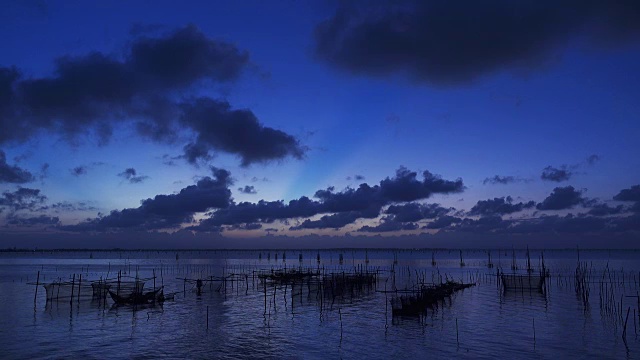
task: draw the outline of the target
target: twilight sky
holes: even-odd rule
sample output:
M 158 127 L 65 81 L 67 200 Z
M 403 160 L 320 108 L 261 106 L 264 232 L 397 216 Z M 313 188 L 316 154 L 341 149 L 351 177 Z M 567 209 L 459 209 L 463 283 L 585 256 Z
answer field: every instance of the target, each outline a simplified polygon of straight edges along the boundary
M 0 18 L 0 37 L 3 51 L 0 60 L 0 247 L 155 248 L 261 247 L 522 247 L 639 247 L 640 234 L 640 2 L 633 0 L 587 1 L 292 1 L 51 1 L 32 1 L 4 3 Z

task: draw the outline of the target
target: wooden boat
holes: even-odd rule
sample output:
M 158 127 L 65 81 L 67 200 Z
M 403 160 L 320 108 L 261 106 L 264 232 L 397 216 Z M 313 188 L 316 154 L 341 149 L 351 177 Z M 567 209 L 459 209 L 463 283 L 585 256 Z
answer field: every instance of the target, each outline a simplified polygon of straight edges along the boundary
M 121 296 L 117 294 L 110 290 L 108 292 L 112 299 L 116 304 L 135 305 L 147 304 L 155 302 L 164 302 L 163 286 L 152 291 L 144 293 L 140 292 L 134 292 L 126 296 Z

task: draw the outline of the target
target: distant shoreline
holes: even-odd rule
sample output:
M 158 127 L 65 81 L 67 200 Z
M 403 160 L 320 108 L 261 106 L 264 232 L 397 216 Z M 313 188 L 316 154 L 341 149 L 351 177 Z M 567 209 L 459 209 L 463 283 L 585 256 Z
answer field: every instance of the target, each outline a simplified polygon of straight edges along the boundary
M 405 248 L 367 248 L 363 247 L 361 248 L 221 248 L 217 249 L 207 248 L 198 249 L 182 248 L 178 249 L 128 248 L 40 248 L 36 249 L 18 248 L 10 248 L 0 249 L 0 253 L 20 253 L 51 252 L 210 252 L 227 251 L 244 252 L 267 251 L 363 251 L 361 250 L 378 252 L 385 251 L 397 251 L 401 252 L 416 251 L 457 251 L 461 250 L 474 251 L 504 251 L 509 250 L 524 251 L 528 248 L 513 248 L 509 247 L 495 248 Z M 640 251 L 640 247 L 631 249 L 625 248 L 579 248 L 579 251 L 629 251 L 631 252 Z M 541 248 L 529 247 L 529 251 L 577 251 L 577 248 Z

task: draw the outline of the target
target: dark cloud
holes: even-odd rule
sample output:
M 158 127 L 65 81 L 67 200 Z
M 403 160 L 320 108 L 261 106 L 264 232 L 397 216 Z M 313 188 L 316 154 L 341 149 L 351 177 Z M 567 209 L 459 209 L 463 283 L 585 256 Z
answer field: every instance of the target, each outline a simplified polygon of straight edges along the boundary
M 438 204 L 427 204 L 410 203 L 402 205 L 390 205 L 385 212 L 387 214 L 394 215 L 394 220 L 401 222 L 416 222 L 425 219 L 434 219 L 445 215 L 455 209 L 442 207 Z
M 7 218 L 7 224 L 12 225 L 22 226 L 26 226 L 49 225 L 53 226 L 60 225 L 60 221 L 58 217 L 53 217 L 45 215 L 41 215 L 36 217 L 21 217 L 11 216 Z
M 350 181 L 352 180 L 359 181 L 364 181 L 365 179 L 366 178 L 362 175 L 359 175 L 357 174 L 352 177 L 353 176 L 349 176 L 345 179 L 347 180 Z
M 214 178 L 204 177 L 195 184 L 182 189 L 178 194 L 164 195 L 157 195 L 152 199 L 143 200 L 140 207 L 112 211 L 109 215 L 91 219 L 77 225 L 62 227 L 66 230 L 75 231 L 99 231 L 114 230 L 126 228 L 151 229 L 178 228 L 182 223 L 192 223 L 194 214 L 200 212 L 204 212 L 213 208 L 224 208 L 229 206 L 231 199 L 231 192 L 228 187 L 232 183 L 229 172 L 222 169 L 212 168 Z
M 198 134 L 195 142 L 188 145 L 199 150 L 187 155 L 187 160 L 192 163 L 212 150 L 219 150 L 240 156 L 242 165 L 247 166 L 253 163 L 261 163 L 290 156 L 298 159 L 302 159 L 306 151 L 296 138 L 279 130 L 262 126 L 251 110 L 242 110 L 232 109 L 229 103 L 208 98 L 198 98 L 181 104 L 182 113 L 181 120 Z
M 600 159 L 599 155 L 593 154 L 589 156 L 588 156 L 586 160 L 588 165 L 593 165 L 599 161 Z
M 487 232 L 492 232 L 498 230 L 505 229 L 509 226 L 510 222 L 502 219 L 501 216 L 494 215 L 490 215 L 476 219 L 466 218 L 461 220 L 458 225 L 455 226 L 455 231 L 470 232 L 478 233 Z
M 495 215 L 505 215 L 521 211 L 525 209 L 532 208 L 537 204 L 533 201 L 525 203 L 522 202 L 514 204 L 511 196 L 507 196 L 506 198 L 504 197 L 478 201 L 467 214 L 472 215 L 488 216 Z
M 206 79 L 222 82 L 236 79 L 249 62 L 249 55 L 245 52 L 239 50 L 235 45 L 210 39 L 195 26 L 191 25 L 178 30 L 163 38 L 156 38 L 142 37 L 133 42 L 127 62 L 135 73 L 149 86 L 172 89 L 178 87 L 185 87 L 199 80 Z
M 553 53 L 573 38 L 603 41 L 610 45 L 626 40 L 637 40 L 640 30 L 640 3 L 633 0 L 609 1 L 521 1 L 499 0 L 489 2 L 432 0 L 409 0 L 405 1 L 358 1 L 343 2 L 332 17 L 320 23 L 315 29 L 316 53 L 321 60 L 355 74 L 382 76 L 399 73 L 408 75 L 412 80 L 440 85 L 452 85 L 469 82 L 484 75 L 507 69 L 534 69 L 546 63 Z
M 11 134 L 9 131 L 15 126 L 20 124 L 13 123 L 12 118 L 16 115 L 17 109 L 16 100 L 16 95 L 14 91 L 15 85 L 20 77 L 19 71 L 15 68 L 0 67 L 0 144 L 11 138 Z M 4 157 L 4 152 L 1 153 Z
M 552 215 L 554 216 L 543 216 L 536 218 L 529 219 L 516 222 L 504 232 L 519 234 L 561 233 L 586 233 L 601 232 L 609 228 L 608 219 L 600 217 L 568 214 L 564 216 Z
M 460 223 L 462 220 L 461 218 L 447 215 L 443 216 L 442 216 L 427 224 L 424 228 L 431 229 L 440 229 L 449 227 L 454 224 Z
M 640 185 L 635 185 L 631 187 L 630 188 L 621 190 L 618 194 L 613 197 L 614 200 L 621 201 L 640 201 Z
M 254 186 L 248 185 L 244 186 L 246 187 L 242 187 L 238 188 L 238 191 L 245 194 L 257 194 L 257 192 Z
M 133 168 L 128 168 L 123 171 L 123 172 L 118 174 L 118 176 L 123 178 L 129 182 L 130 183 L 135 184 L 140 183 L 144 181 L 149 178 L 148 176 L 138 175 L 137 174 L 136 170 Z
M 87 173 L 87 166 L 81 165 L 83 166 L 78 166 L 72 169 L 70 169 L 70 173 L 75 176 L 77 177 L 82 175 L 86 175 Z
M 379 186 L 372 187 L 363 182 L 357 189 L 348 188 L 340 192 L 335 192 L 333 187 L 330 187 L 325 190 L 319 190 L 315 192 L 315 197 L 321 200 L 317 208 L 318 212 L 346 212 L 355 211 L 369 218 L 373 218 L 377 217 L 383 207 L 388 201 L 381 196 L 381 191 Z
M 492 177 L 483 179 L 483 183 L 484 185 L 489 184 L 501 184 L 505 185 L 510 183 L 523 182 L 528 182 L 528 180 L 517 177 L 511 176 L 504 176 L 496 175 Z
M 206 98 L 191 100 L 180 100 L 198 85 L 234 81 L 249 65 L 249 55 L 232 44 L 209 38 L 196 27 L 191 25 L 158 37 L 136 37 L 130 42 L 121 58 L 95 52 L 82 56 L 67 56 L 56 59 L 53 76 L 23 79 L 15 68 L 0 68 L 0 143 L 25 140 L 42 131 L 56 132 L 72 142 L 80 135 L 91 132 L 99 137 L 99 143 L 105 143 L 111 136 L 113 122 L 135 121 L 138 133 L 159 142 L 175 142 L 182 129 L 192 132 L 195 139 L 185 147 L 185 159 L 193 163 L 198 159 L 207 159 L 209 151 L 223 151 L 238 155 L 244 165 L 291 157 L 301 159 L 306 151 L 292 135 L 264 126 L 249 109 L 235 110 L 227 102 Z
M 262 228 L 263 226 L 262 224 L 256 223 L 250 223 L 246 224 L 237 224 L 230 227 L 230 229 L 235 230 L 258 230 Z
M 557 168 L 550 166 L 545 167 L 541 175 L 541 179 L 543 180 L 556 182 L 560 182 L 569 180 L 573 174 L 571 171 L 569 171 L 566 165 L 563 165 L 559 168 Z
M 640 232 L 640 211 L 636 210 L 634 214 L 630 216 L 613 218 L 611 221 L 612 226 L 614 226 L 615 230 L 620 232 L 629 231 Z M 639 203 L 636 203 L 635 207 L 640 209 Z
M 205 227 L 227 225 L 233 225 L 245 223 L 271 223 L 277 220 L 289 219 L 314 216 L 320 212 L 320 203 L 303 196 L 296 200 L 292 200 L 287 203 L 283 201 L 267 201 L 261 200 L 257 203 L 243 202 L 232 204 L 226 208 L 220 209 L 214 212 L 211 217 L 200 222 L 200 226 Z
M 198 162 L 202 162 L 206 163 L 214 158 L 209 154 L 209 148 L 206 144 L 202 143 L 189 143 L 184 146 L 183 151 L 184 149 L 184 154 L 182 157 L 192 164 L 198 164 Z
M 445 216 L 427 225 L 428 229 L 441 229 L 450 233 L 460 232 L 473 233 L 512 234 L 530 234 L 538 236 L 542 234 L 598 234 L 614 232 L 639 231 L 640 228 L 637 215 L 625 217 L 612 217 L 592 216 L 588 214 L 568 214 L 564 216 L 556 215 L 546 215 L 525 219 L 513 219 L 505 220 L 498 216 L 489 216 L 478 219 L 467 218 L 463 219 L 457 217 Z
M 296 200 L 291 200 L 288 204 L 281 201 L 266 201 L 262 200 L 257 203 L 242 202 L 217 211 L 208 219 L 201 221 L 204 226 L 210 225 L 217 226 L 243 223 L 262 222 L 268 223 L 279 220 L 309 217 L 320 214 L 333 214 L 323 219 L 306 222 L 305 226 L 314 226 L 318 229 L 322 226 L 334 227 L 334 224 L 342 223 L 346 224 L 351 223 L 358 218 L 376 218 L 384 206 L 398 202 L 402 202 L 425 199 L 436 193 L 444 194 L 460 192 L 465 188 L 461 179 L 454 181 L 445 180 L 427 171 L 423 172 L 423 181 L 417 180 L 417 174 L 402 167 L 396 171 L 396 177 L 383 179 L 378 185 L 371 186 L 365 183 L 360 184 L 357 188 L 348 188 L 337 193 L 333 187 L 316 191 L 314 196 L 317 201 L 304 196 Z M 426 207 L 422 210 L 428 215 L 428 211 L 439 211 L 436 204 L 432 208 Z M 348 213 L 348 215 L 340 215 L 336 213 Z
M 380 193 L 383 198 L 389 202 L 405 202 L 428 198 L 430 196 L 435 193 L 447 194 L 454 193 L 461 193 L 465 188 L 463 182 L 460 178 L 454 181 L 444 180 L 438 176 L 433 174 L 428 171 L 423 171 L 423 181 L 417 179 L 417 173 L 402 167 L 396 171 L 396 175 L 393 179 L 387 178 L 380 182 Z
M 329 228 L 338 229 L 355 222 L 359 218 L 363 217 L 362 213 L 353 211 L 345 212 L 322 216 L 319 220 L 311 220 L 307 219 L 297 226 L 293 226 L 288 229 L 292 230 L 313 229 L 322 229 Z
M 562 210 L 571 208 L 579 204 L 582 204 L 587 200 L 582 197 L 582 192 L 575 190 L 573 186 L 569 186 L 565 187 L 556 187 L 551 194 L 535 207 L 539 210 Z
M 89 204 L 85 202 L 76 202 L 74 203 L 66 201 L 62 201 L 64 202 L 59 202 L 49 205 L 41 207 L 41 210 L 47 210 L 49 209 L 57 213 L 64 212 L 87 211 L 97 211 L 98 208 Z
M 489 183 L 494 184 L 506 184 L 516 182 L 515 177 L 511 176 L 503 176 L 495 175 L 494 177 L 490 178 L 486 178 L 483 180 L 483 184 L 485 184 L 485 185 Z
M 363 232 L 388 232 L 408 230 L 416 230 L 419 226 L 415 223 L 404 223 L 394 220 L 393 217 L 383 217 L 380 223 L 376 226 L 371 226 L 365 225 L 356 231 Z
M 619 205 L 615 207 L 612 207 L 604 203 L 597 203 L 592 206 L 587 213 L 594 216 L 599 216 L 616 215 L 621 213 L 625 210 L 623 205 Z
M 47 197 L 41 194 L 39 189 L 35 189 L 19 187 L 16 191 L 12 192 L 8 191 L 3 192 L 0 198 L 0 207 L 4 207 L 8 208 L 13 212 L 21 210 L 25 210 L 36 211 L 47 199 Z
M 9 183 L 20 184 L 30 182 L 34 180 L 34 176 L 30 172 L 15 165 L 9 165 L 6 160 L 6 155 L 4 151 L 0 150 L 0 183 Z M 0 88 L 0 92 L 2 91 Z

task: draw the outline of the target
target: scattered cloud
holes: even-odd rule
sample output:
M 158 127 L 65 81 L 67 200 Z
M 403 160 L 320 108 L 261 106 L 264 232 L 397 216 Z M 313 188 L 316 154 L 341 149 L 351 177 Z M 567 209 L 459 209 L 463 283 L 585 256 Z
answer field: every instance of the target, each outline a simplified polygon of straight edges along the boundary
M 408 230 L 415 230 L 420 227 L 415 223 L 403 223 L 393 219 L 393 217 L 383 217 L 378 225 L 374 226 L 370 226 L 366 225 L 356 231 L 363 232 L 388 232 Z
M 457 231 L 479 233 L 490 232 L 498 230 L 505 229 L 509 226 L 510 222 L 503 220 L 501 216 L 497 215 L 488 215 L 490 216 L 485 216 L 478 219 L 466 218 L 463 219 L 456 225 L 455 230 Z
M 21 184 L 33 181 L 35 178 L 30 172 L 15 165 L 9 165 L 6 160 L 6 155 L 4 151 L 0 150 L 0 184 L 5 183 Z M 2 115 L 0 112 L 0 122 L 1 120 L 1 115 Z
M 376 218 L 384 206 L 399 202 L 405 202 L 425 199 L 434 194 L 460 193 L 465 189 L 461 178 L 454 181 L 443 179 L 427 171 L 422 172 L 422 180 L 417 179 L 417 173 L 410 171 L 404 167 L 400 167 L 393 178 L 387 177 L 377 185 L 371 186 L 365 183 L 360 184 L 358 188 L 348 188 L 337 193 L 333 187 L 316 191 L 314 197 L 319 200 L 313 200 L 305 196 L 287 203 L 283 201 L 269 201 L 261 200 L 257 203 L 243 202 L 236 204 L 232 204 L 227 208 L 218 210 L 212 214 L 210 218 L 200 221 L 203 226 L 216 226 L 255 222 L 270 223 L 276 220 L 300 218 L 306 218 L 320 214 L 335 214 L 323 219 L 307 222 L 304 226 L 313 226 L 317 228 L 326 224 L 333 224 L 350 220 L 354 221 L 358 218 Z M 336 215 L 336 213 L 348 213 L 348 215 Z
M 540 217 L 514 222 L 505 232 L 516 234 L 529 234 L 552 233 L 585 233 L 600 232 L 606 230 L 609 226 L 609 220 L 605 218 L 599 217 L 580 215 L 568 214 L 564 216 L 552 215 L 544 215 Z
M 49 171 L 50 166 L 48 163 L 44 163 L 41 167 L 39 177 L 40 181 L 42 181 L 47 178 L 48 174 L 48 169 Z
M 594 216 L 602 216 L 615 215 L 620 214 L 624 212 L 624 205 L 619 205 L 615 207 L 612 207 L 604 203 L 599 203 L 592 206 L 587 213 Z
M 35 189 L 19 187 L 16 191 L 6 191 L 2 193 L 2 197 L 0 197 L 0 207 L 4 207 L 9 208 L 13 212 L 23 210 L 36 211 L 47 199 L 47 197 L 41 194 L 39 189 Z
M 582 192 L 577 190 L 572 186 L 565 187 L 556 187 L 551 194 L 535 207 L 539 210 L 558 210 L 569 209 L 579 204 L 583 204 L 586 200 L 582 195 Z
M 512 183 L 524 182 L 528 182 L 530 180 L 528 180 L 521 178 L 508 175 L 506 176 L 495 175 L 495 176 L 489 178 L 485 178 L 483 181 L 484 186 L 485 185 L 490 184 L 500 184 L 504 185 Z
M 449 227 L 454 224 L 460 223 L 462 220 L 461 218 L 453 216 L 445 215 L 446 216 L 441 216 L 436 219 L 433 221 L 428 223 L 424 228 L 429 229 L 440 229 Z
M 493 216 L 494 215 L 505 215 L 521 211 L 527 209 L 535 207 L 536 203 L 534 201 L 513 203 L 513 198 L 510 196 L 504 197 L 478 201 L 476 205 L 474 205 L 468 213 L 468 215 Z
M 70 173 L 75 176 L 77 177 L 88 174 L 87 173 L 87 166 L 86 166 L 80 165 L 82 166 L 78 166 L 72 169 L 70 169 Z
M 129 183 L 134 184 L 140 183 L 144 181 L 149 178 L 148 176 L 138 175 L 137 174 L 136 170 L 133 168 L 127 168 L 122 172 L 118 174 L 118 176 L 123 178 L 129 182 Z
M 57 213 L 64 212 L 89 211 L 98 211 L 98 208 L 85 202 L 74 202 L 62 201 L 64 202 L 59 202 L 49 205 L 41 207 L 41 210 L 47 210 L 49 209 Z
M 182 159 L 182 156 L 172 156 L 168 154 L 164 154 L 161 158 L 163 164 L 169 166 L 173 166 L 177 165 L 176 162 L 176 160 L 178 160 Z
M 35 217 L 25 217 L 9 216 L 7 219 L 7 224 L 25 227 L 35 226 L 42 225 L 46 225 L 55 226 L 60 225 L 60 221 L 58 217 L 53 217 L 45 215 L 40 215 Z
M 548 166 L 544 168 L 541 175 L 541 179 L 546 181 L 561 182 L 569 180 L 572 177 L 573 173 L 568 169 L 566 165 L 562 165 L 559 169 L 551 166 Z
M 598 155 L 594 154 L 593 154 L 589 156 L 588 156 L 586 160 L 587 164 L 589 165 L 593 165 L 598 162 L 600 161 L 600 157 Z
M 354 180 L 357 181 L 364 181 L 365 179 L 366 178 L 362 175 L 359 175 L 357 174 L 352 177 L 353 176 L 349 176 L 345 179 L 348 181 Z
M 237 224 L 230 227 L 230 229 L 235 230 L 258 230 L 262 228 L 263 226 L 262 224 L 256 223 L 250 223 L 246 224 Z
M 329 228 L 338 229 L 355 222 L 359 218 L 363 217 L 362 212 L 352 211 L 347 212 L 343 212 L 329 215 L 322 216 L 319 220 L 311 220 L 307 219 L 298 225 L 296 226 L 292 226 L 288 229 L 292 230 L 313 229 L 325 229 Z
M 209 98 L 197 98 L 181 104 L 181 122 L 196 131 L 197 137 L 195 141 L 188 144 L 185 148 L 186 159 L 191 163 L 195 163 L 200 158 L 208 158 L 210 150 L 219 150 L 240 156 L 242 166 L 247 166 L 254 163 L 264 163 L 276 159 L 281 159 L 287 156 L 291 156 L 297 159 L 302 159 L 307 149 L 301 145 L 296 138 L 279 130 L 263 126 L 250 110 L 243 110 L 231 109 L 230 103 Z
M 231 197 L 231 192 L 228 187 L 232 182 L 229 171 L 212 167 L 213 177 L 204 177 L 195 184 L 182 189 L 179 193 L 168 195 L 157 195 L 152 199 L 143 200 L 138 208 L 131 208 L 120 210 L 114 210 L 108 215 L 88 220 L 79 224 L 61 227 L 70 231 L 102 231 L 122 229 L 139 229 L 143 230 L 177 228 L 186 223 L 192 223 L 194 214 L 200 212 L 204 212 L 213 208 L 224 208 L 230 205 Z
M 621 190 L 618 194 L 613 197 L 614 200 L 621 201 L 640 201 L 640 185 L 635 185 L 631 187 L 630 188 Z
M 401 205 L 390 205 L 385 212 L 387 214 L 393 215 L 393 219 L 400 222 L 416 222 L 425 219 L 434 219 L 443 216 L 456 209 L 450 208 L 445 208 L 436 203 L 430 204 L 409 203 Z
M 269 179 L 265 177 L 261 178 L 255 177 L 256 176 L 252 177 L 251 182 L 256 182 L 260 181 L 265 182 L 269 182 Z
M 246 185 L 246 186 L 238 188 L 238 191 L 245 194 L 257 194 L 257 192 L 254 186 L 248 185 Z

